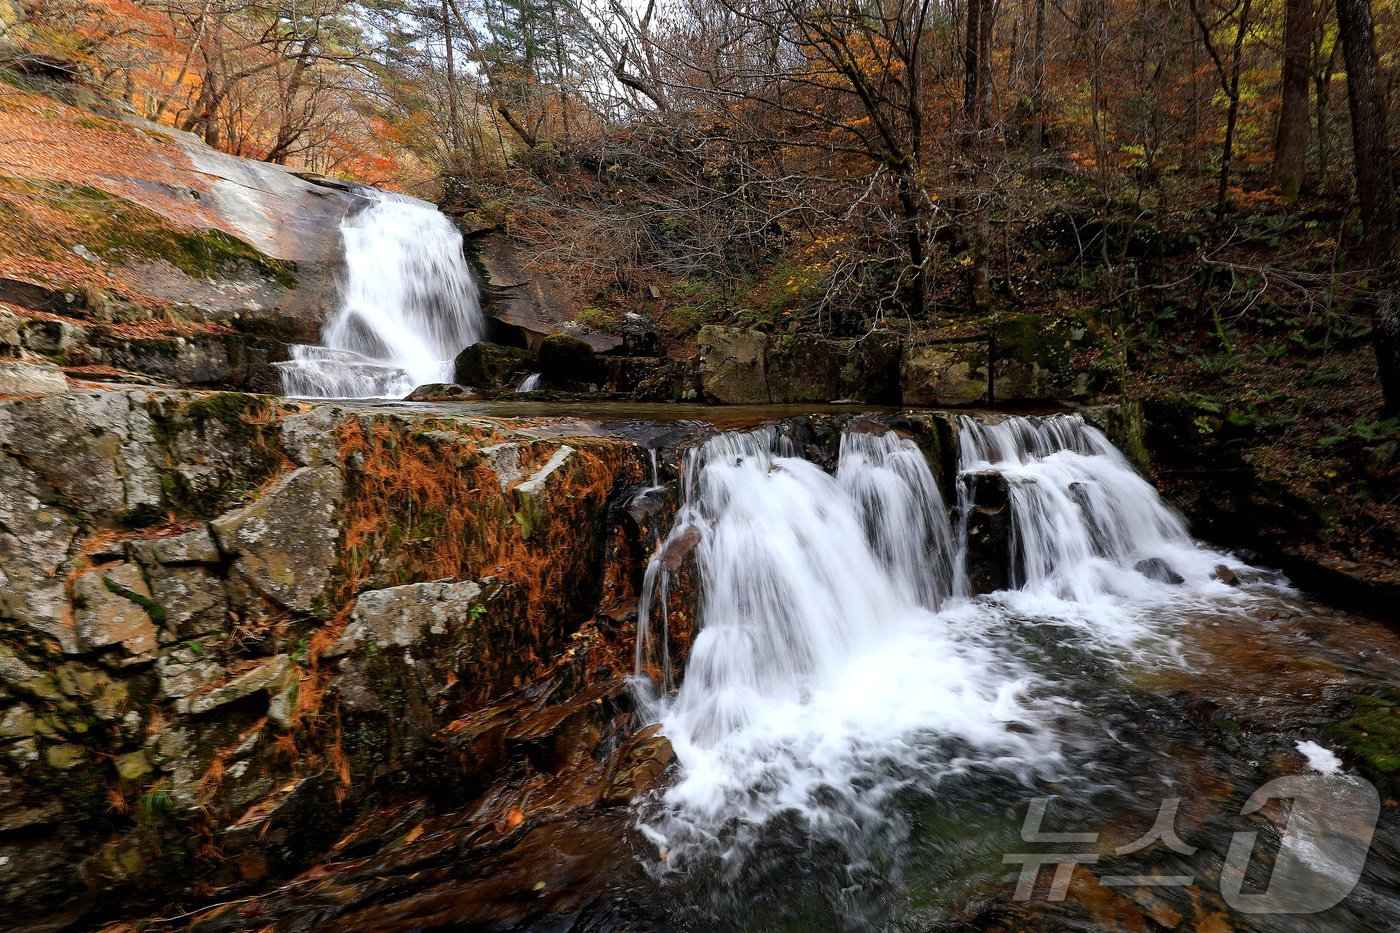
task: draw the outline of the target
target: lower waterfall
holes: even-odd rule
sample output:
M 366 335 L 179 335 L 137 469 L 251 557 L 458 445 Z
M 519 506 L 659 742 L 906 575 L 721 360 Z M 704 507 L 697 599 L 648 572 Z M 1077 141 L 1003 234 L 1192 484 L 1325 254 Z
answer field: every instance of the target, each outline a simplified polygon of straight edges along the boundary
M 1180 519 L 1101 433 L 1076 415 L 959 423 L 960 478 L 996 473 L 1008 486 L 1012 588 L 974 596 L 967 587 L 965 536 L 957 532 L 972 505 L 963 498 L 950 516 L 922 450 L 899 433 L 846 430 L 833 474 L 800 456 L 796 445 L 773 429 L 719 435 L 686 456 L 678 517 L 648 568 L 639 614 L 637 685 L 641 704 L 671 741 L 679 764 L 678 777 L 662 796 L 641 805 L 641 829 L 660 849 L 663 874 L 706 863 L 716 875 L 735 870 L 786 827 L 796 846 L 831 846 L 854 877 L 865 868 L 886 879 L 881 853 L 906 831 L 895 800 L 934 794 L 957 783 L 1063 781 L 1069 755 L 1082 755 L 1094 729 L 1073 726 L 1077 705 L 1056 666 L 1065 650 L 1079 652 L 1084 664 L 1112 666 L 1150 655 L 1171 662 L 1171 635 L 1160 610 L 1176 602 L 1245 599 L 1211 576 L 1216 566 L 1245 566 L 1193 542 Z M 698 627 L 682 677 L 675 677 L 666 639 L 670 595 L 689 572 L 698 591 Z
M 341 308 L 324 325 L 319 346 L 295 345 L 290 348 L 290 360 L 277 364 L 284 394 L 304 398 L 400 398 L 419 385 L 452 381 L 456 354 L 485 335 L 477 290 L 463 254 L 463 237 L 451 220 L 427 202 L 373 189 L 362 189 L 371 200 L 366 208 L 346 217 L 340 226 L 346 252 Z

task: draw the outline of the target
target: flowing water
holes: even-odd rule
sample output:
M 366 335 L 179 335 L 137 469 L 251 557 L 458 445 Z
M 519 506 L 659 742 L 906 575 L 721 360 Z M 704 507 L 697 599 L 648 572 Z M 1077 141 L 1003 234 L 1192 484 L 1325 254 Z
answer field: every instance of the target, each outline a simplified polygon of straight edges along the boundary
M 1026 849 L 1013 808 L 1038 795 L 1050 795 L 1071 830 L 1136 819 L 1151 825 L 1157 801 L 1201 792 L 1246 794 L 1270 775 L 1258 760 L 1225 758 L 1202 767 L 1200 748 L 1184 747 L 1168 712 L 1141 709 L 1152 684 L 1200 682 L 1221 665 L 1219 628 L 1260 635 L 1261 618 L 1294 598 L 1278 579 L 1191 540 L 1181 519 L 1100 432 L 1073 416 L 959 422 L 959 501 L 950 519 L 923 453 L 895 433 L 845 433 L 833 475 L 802 458 L 789 439 L 773 429 L 722 434 L 686 456 L 682 500 L 673 529 L 648 568 L 639 616 L 638 694 L 674 747 L 680 770 L 667 791 L 639 806 L 640 829 L 659 854 L 649 871 L 668 898 L 670 921 L 685 929 L 941 929 L 950 903 L 1006 872 L 999 857 Z M 1011 586 L 974 597 L 967 577 L 967 523 L 978 506 L 971 490 L 992 478 L 1004 482 L 1010 515 Z M 666 645 L 667 612 L 677 575 L 695 573 L 700 625 L 680 679 Z M 1304 731 L 1269 738 L 1270 753 L 1296 756 L 1299 772 L 1329 754 Z M 1228 846 L 1230 831 L 1209 823 L 1196 826 L 1196 853 Z M 1369 908 L 1400 918 L 1400 900 L 1389 894 Z M 1281 929 L 1366 929 L 1357 922 Z
M 427 203 L 375 189 L 363 189 L 371 203 L 346 217 L 340 226 L 346 253 L 341 307 L 324 325 L 319 346 L 292 345 L 289 360 L 278 364 L 284 394 L 303 398 L 400 398 L 421 384 L 451 382 L 456 354 L 485 335 L 477 288 L 463 254 L 461 233 L 445 215 Z
M 557 802 L 596 794 L 606 779 L 586 770 L 582 783 L 527 767 L 521 781 L 457 814 L 386 808 L 349 833 L 330 860 L 263 901 L 242 905 L 202 931 L 218 933 L 259 925 L 388 933 L 431 930 L 612 931 L 894 931 L 1049 930 L 1372 931 L 1400 929 L 1400 804 L 1400 780 L 1382 773 L 1398 744 L 1400 633 L 1308 600 L 1277 576 L 1193 541 L 1178 517 L 1101 433 L 1074 416 L 960 418 L 956 465 L 928 459 L 913 440 L 879 426 L 880 418 L 794 418 L 760 427 L 751 411 L 723 432 L 691 420 L 640 428 L 642 412 L 623 407 L 594 414 L 638 443 L 654 438 L 649 474 L 623 507 L 630 515 L 657 516 L 676 503 L 670 530 L 649 529 L 633 681 L 640 709 L 668 738 L 677 758 L 660 789 L 624 806 L 552 811 Z M 1322 783 L 1322 810 L 1304 793 L 1260 806 L 1255 793 L 1279 780 Z M 1345 893 L 1361 871 L 1352 893 L 1278 911 L 1289 897 Z M 990 559 L 1011 570 L 993 587 L 975 566 Z M 832 422 L 848 424 L 836 452 L 825 447 Z

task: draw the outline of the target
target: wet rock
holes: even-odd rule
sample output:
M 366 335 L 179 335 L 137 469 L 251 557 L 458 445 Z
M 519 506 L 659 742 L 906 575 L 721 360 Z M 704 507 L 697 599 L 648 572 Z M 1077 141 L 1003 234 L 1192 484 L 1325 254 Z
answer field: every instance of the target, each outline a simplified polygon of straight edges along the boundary
M 576 452 L 573 448 L 566 445 L 560 447 L 551 457 L 531 478 L 518 484 L 514 489 L 517 508 L 515 518 L 522 528 L 524 537 L 529 538 L 545 519 L 548 508 L 551 478 L 559 475 L 561 469 Z
M 900 376 L 903 403 L 907 405 L 967 405 L 987 402 L 989 389 L 988 368 L 988 345 L 984 342 L 974 342 L 936 344 L 905 348 L 901 363 Z
M 605 806 L 626 806 L 656 783 L 674 761 L 674 751 L 668 739 L 660 733 L 660 726 L 652 724 L 639 731 L 615 757 L 615 765 L 608 779 L 608 785 L 600 801 Z
M 660 345 L 658 332 L 654 324 L 647 318 L 635 312 L 626 312 L 623 317 L 622 336 L 624 353 L 631 356 L 654 357 L 658 355 Z
M 532 354 L 525 349 L 500 345 L 483 341 L 465 348 L 456 358 L 454 365 L 454 381 L 460 385 L 481 388 L 510 388 L 512 377 L 521 372 L 532 361 Z
M 769 399 L 772 403 L 825 402 L 837 398 L 840 393 L 841 350 L 838 346 L 816 335 L 796 334 L 769 337 L 765 365 Z
M 1004 475 L 994 471 L 963 474 L 960 478 L 973 506 L 966 518 L 967 549 L 966 564 L 969 584 L 974 595 L 1008 589 L 1012 583 L 1013 557 L 1011 543 L 1011 511 L 1009 503 L 1009 491 Z
M 561 334 L 547 336 L 540 344 L 538 351 L 538 364 L 540 373 L 545 384 L 558 388 L 569 388 L 595 386 L 604 382 L 603 369 L 593 348 L 585 341 L 577 337 Z
M 1175 585 L 1183 584 L 1185 580 L 1168 562 L 1159 557 L 1153 557 L 1136 562 L 1134 566 L 1135 571 L 1157 582 Z
M 1241 581 L 1237 573 L 1229 567 L 1223 564 L 1216 566 L 1212 574 L 1213 579 L 1232 587 L 1241 585 Z
M 702 537 L 701 529 L 694 525 L 687 525 L 680 533 L 670 537 L 665 544 L 661 556 L 662 566 L 667 570 L 675 570 L 679 568 L 685 555 L 691 551 L 700 541 Z
M 51 363 L 14 360 L 0 360 L 0 396 L 30 396 L 66 392 L 68 388 L 67 381 L 61 368 Z
M 74 613 L 78 650 L 83 653 L 119 644 L 130 655 L 140 655 L 155 649 L 157 631 L 151 613 L 155 613 L 163 621 L 164 615 L 154 600 L 139 567 L 132 562 L 92 570 L 80 576 L 74 582 Z
M 285 608 L 305 613 L 327 612 L 324 601 L 337 560 L 340 529 L 335 517 L 344 494 L 344 479 L 334 467 L 302 467 L 279 479 L 274 486 L 249 506 L 215 519 L 210 525 L 222 551 L 236 555 L 230 576 L 247 584 L 255 592 Z
M 706 325 L 699 330 L 701 392 L 707 401 L 729 404 L 767 404 L 770 398 L 766 372 L 766 360 L 769 337 L 764 332 L 711 325 Z
M 454 384 L 433 383 L 417 387 L 405 397 L 405 401 L 434 402 L 466 401 L 481 398 L 479 394 L 462 385 Z

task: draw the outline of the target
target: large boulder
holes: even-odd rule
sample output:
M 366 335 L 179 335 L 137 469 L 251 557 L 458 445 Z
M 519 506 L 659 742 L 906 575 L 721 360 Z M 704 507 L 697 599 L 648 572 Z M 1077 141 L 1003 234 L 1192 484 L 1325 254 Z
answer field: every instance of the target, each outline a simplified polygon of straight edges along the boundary
M 840 393 L 841 352 L 839 347 L 817 335 L 810 334 L 775 335 L 769 338 L 766 356 L 766 376 L 769 400 L 775 403 L 824 402 L 837 398 Z
M 533 356 L 526 350 L 482 341 L 467 347 L 456 357 L 454 365 L 454 381 L 460 385 L 478 388 L 490 388 L 511 387 L 513 377 L 525 371 Z
M 981 341 L 938 343 L 905 347 L 900 373 L 903 403 L 907 405 L 958 406 L 989 402 L 988 357 L 988 343 Z
M 564 334 L 554 334 L 543 339 L 538 348 L 538 362 L 540 374 L 547 385 L 560 388 L 581 388 L 600 385 L 604 380 L 604 371 L 593 348 L 585 340 Z
M 762 332 L 707 324 L 699 330 L 701 392 L 707 401 L 729 404 L 767 404 L 770 398 L 766 369 L 769 336 Z

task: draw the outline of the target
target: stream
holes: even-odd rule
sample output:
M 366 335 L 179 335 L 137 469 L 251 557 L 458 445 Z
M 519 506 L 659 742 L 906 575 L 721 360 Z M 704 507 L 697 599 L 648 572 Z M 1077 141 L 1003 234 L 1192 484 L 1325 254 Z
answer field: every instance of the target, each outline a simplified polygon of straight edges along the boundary
M 256 903 L 255 914 L 287 930 L 332 922 L 337 930 L 932 931 L 1026 929 L 1376 930 L 1400 928 L 1400 829 L 1385 768 L 1400 638 L 1390 627 L 1320 605 L 1277 574 L 1191 540 L 1182 521 L 1101 434 L 1076 415 L 960 417 L 958 476 L 940 485 L 923 453 L 898 431 L 849 421 L 834 469 L 823 470 L 778 422 L 730 411 L 727 431 L 677 412 L 606 408 L 537 419 L 542 429 L 583 425 L 676 444 L 679 506 L 670 532 L 658 538 L 637 615 L 636 701 L 641 721 L 657 723 L 677 756 L 661 787 L 624 807 L 584 812 L 487 844 L 468 812 L 369 856 L 331 862 Z M 1009 501 L 1010 580 L 994 591 L 979 590 L 967 558 L 996 483 Z M 668 617 L 692 600 L 700 623 L 687 659 L 670 653 Z M 197 929 L 240 929 L 224 914 Z M 666 463 L 641 494 L 665 485 Z

